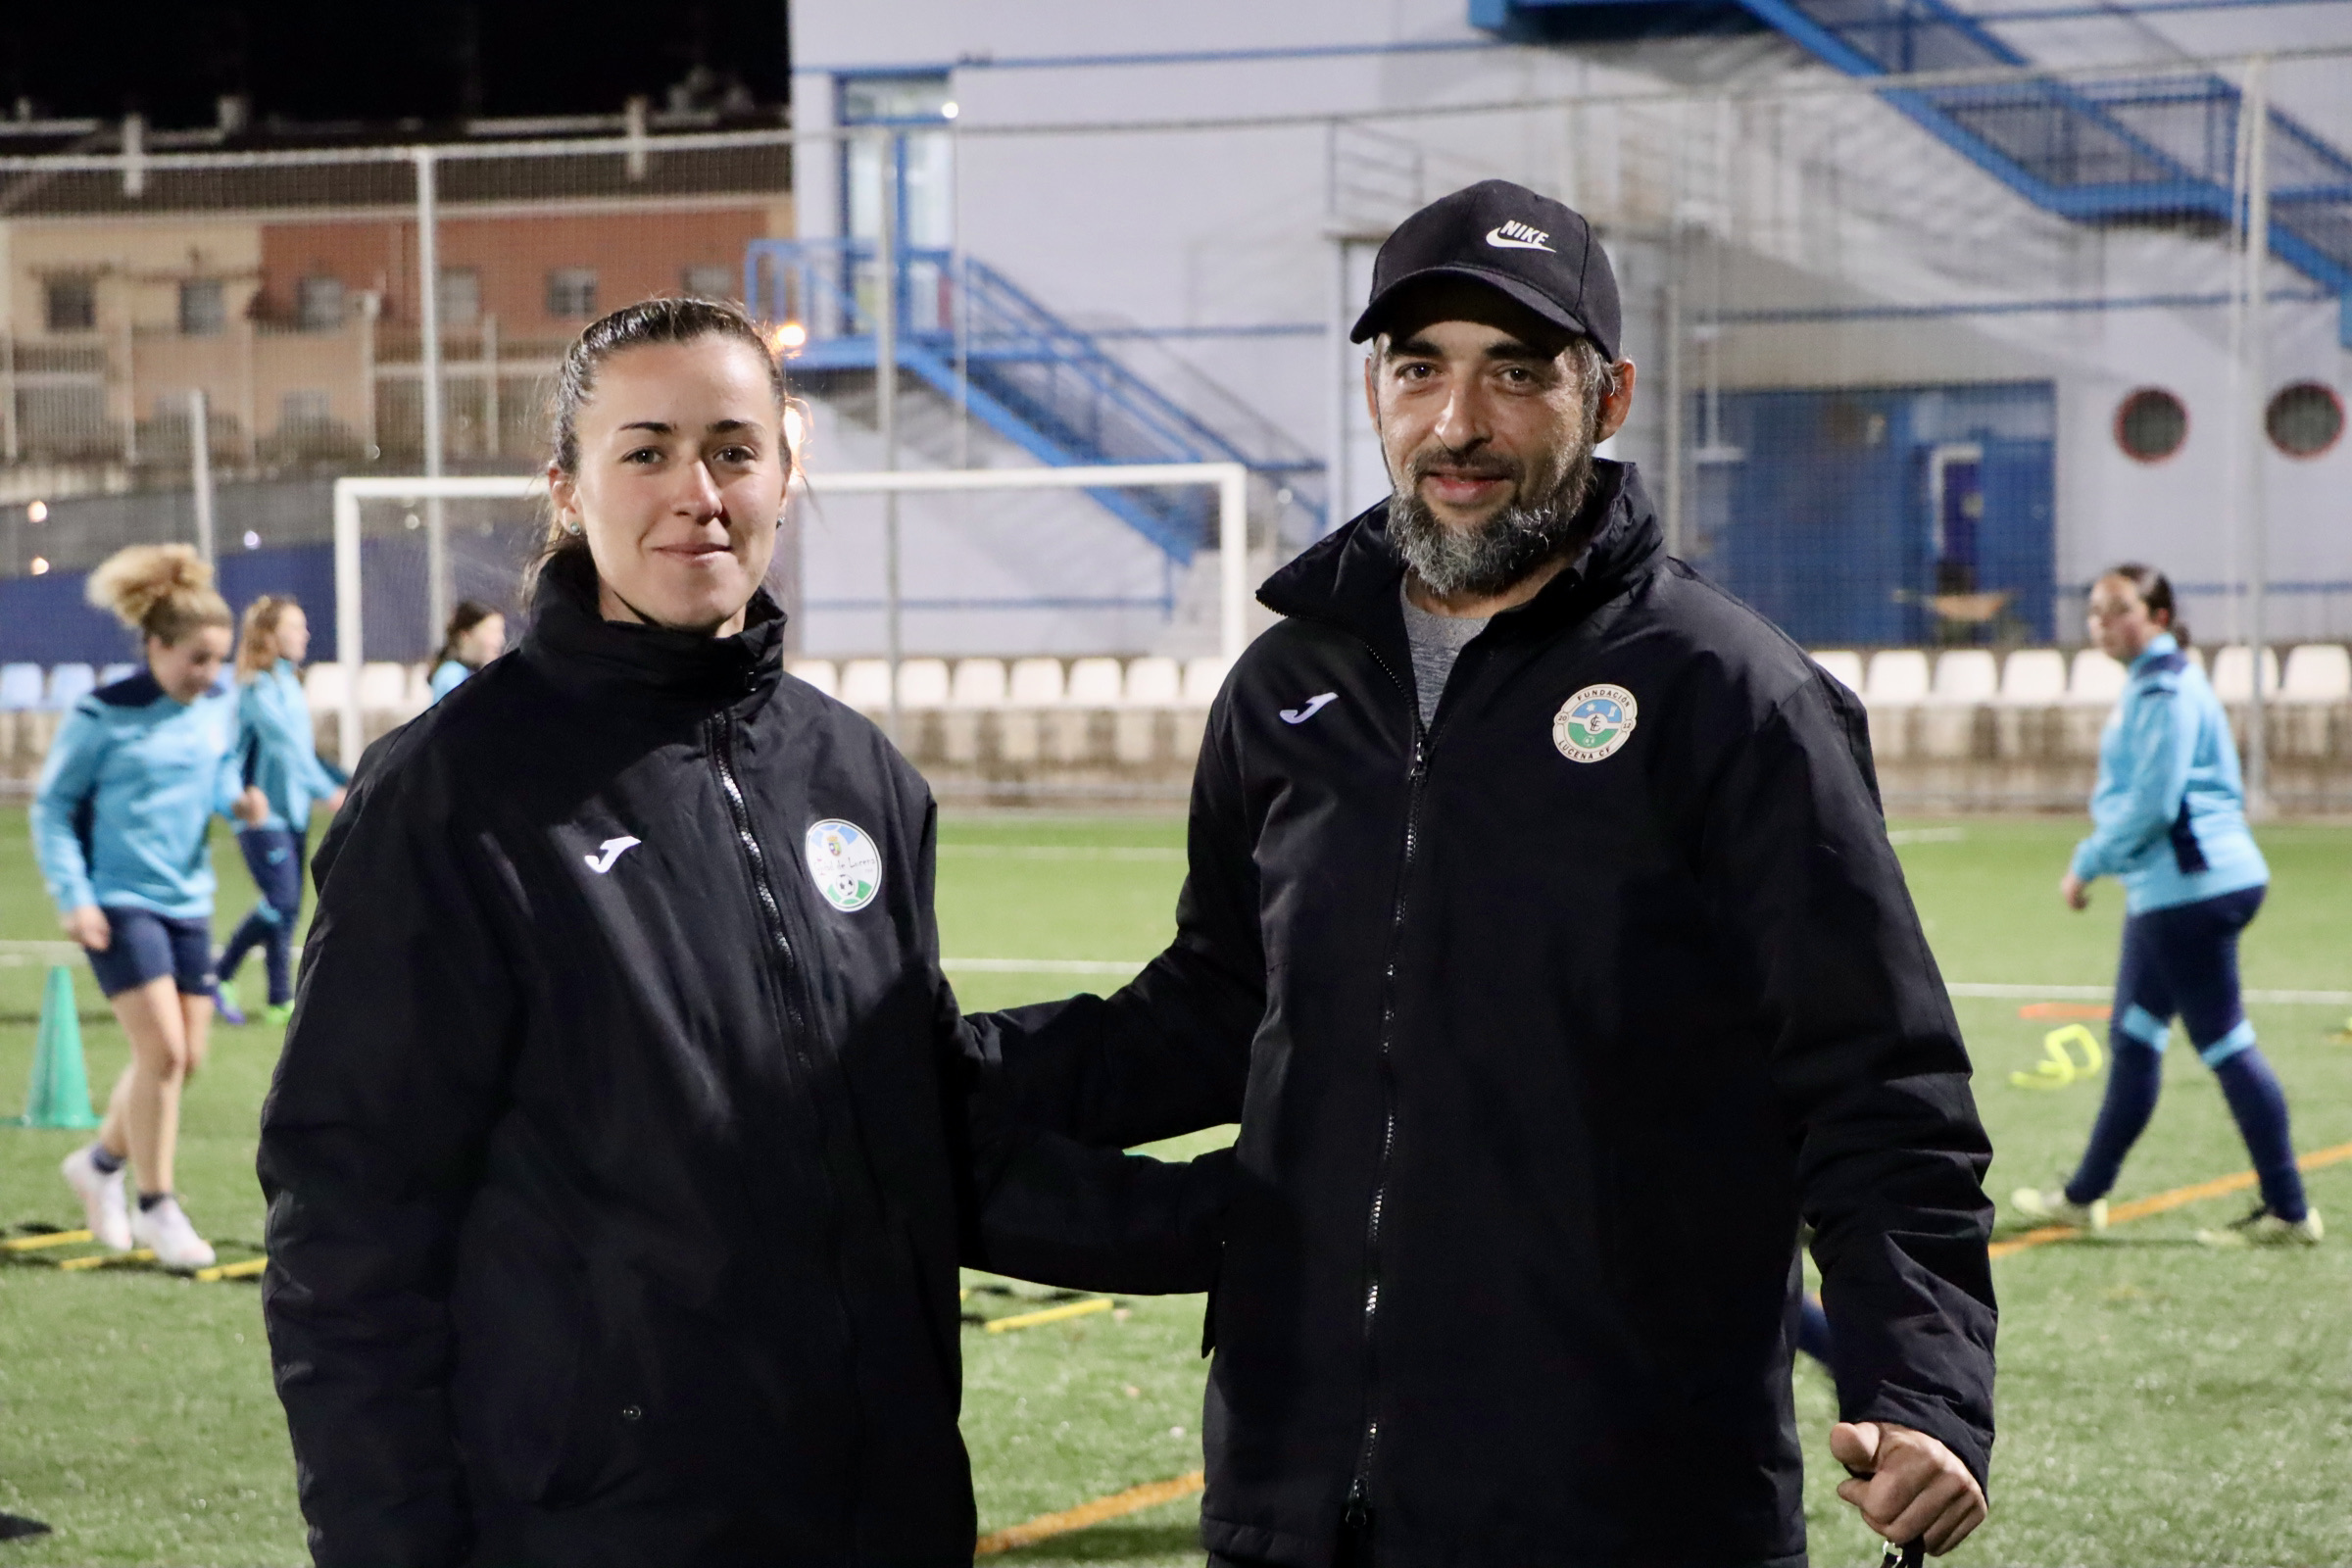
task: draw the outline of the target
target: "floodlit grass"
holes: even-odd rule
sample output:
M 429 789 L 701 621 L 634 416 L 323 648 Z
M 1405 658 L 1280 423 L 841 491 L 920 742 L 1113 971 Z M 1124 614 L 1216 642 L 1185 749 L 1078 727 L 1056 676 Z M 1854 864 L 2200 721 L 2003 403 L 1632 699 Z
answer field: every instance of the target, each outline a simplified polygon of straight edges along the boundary
M 1986 1563 L 2352 1563 L 2352 1162 L 2313 1175 L 2312 1198 L 2345 1233 L 2318 1250 L 2243 1256 L 2196 1249 L 2193 1231 L 2235 1214 L 2246 1199 L 2219 1199 L 2118 1229 L 2110 1241 L 2045 1247 L 1996 1263 L 2004 1313 L 1993 1520 L 1955 1561 Z M 75 1276 L 0 1266 L 0 1509 L 46 1518 L 60 1533 L 0 1547 L 23 1563 L 298 1563 L 305 1553 L 252 1285 L 196 1285 L 130 1270 Z M 1143 1299 L 1108 1312 L 1001 1336 L 966 1330 L 966 1422 L 985 1530 L 1200 1467 L 1199 1298 Z M 1181 866 L 1182 824 L 1168 819 L 952 818 L 944 830 L 939 911 L 949 955 L 956 958 L 1126 960 L 1150 956 L 1165 939 Z M 2074 823 L 1966 821 L 1959 839 L 1905 846 L 1915 895 L 1949 980 L 2095 985 L 2111 975 L 2121 903 L 2108 885 L 2087 916 L 2063 911 L 2054 891 Z M 2259 989 L 2352 989 L 2352 829 L 2297 825 L 2264 832 L 2278 881 L 2246 947 L 2247 983 Z M 2048 1181 L 2072 1164 L 2096 1103 L 2096 1082 L 2055 1092 L 2010 1088 L 2009 1071 L 2033 1066 L 2051 1022 L 2021 1019 L 2015 1000 L 1958 1004 L 1979 1067 L 1979 1097 L 2000 1152 L 1993 1190 Z M 186 1104 L 181 1184 L 195 1217 L 217 1238 L 257 1240 L 262 1216 L 251 1169 L 252 1133 L 277 1032 L 224 1029 Z M 2166 1100 L 2117 1197 L 2138 1197 L 2243 1168 L 2245 1160 L 2212 1079 L 2186 1050 L 2168 1054 Z M 2304 1151 L 2352 1142 L 2352 1047 L 2329 1040 L 2349 1009 L 2257 1004 L 2251 1011 L 2288 1091 Z M 1004 1563 L 1198 1564 L 1189 1498 L 1004 1556 Z M 1816 1561 L 1876 1561 L 1875 1548 L 1832 1495 L 1829 1384 L 1808 1362 L 1797 1369 L 1797 1403 L 1814 1464 L 1807 1491 Z M 74 1134 L 0 1130 L 0 1223 L 68 1223 L 75 1212 L 54 1170 Z M 54 934 L 29 861 L 22 810 L 0 811 L 0 938 Z M 14 1110 L 28 1070 L 41 971 L 0 966 L 0 1109 Z M 967 1007 L 1001 1006 L 1113 982 L 1047 973 L 958 972 Z M 91 1078 L 102 1096 L 126 1054 L 84 970 L 76 970 Z M 222 838 L 222 927 L 251 902 L 241 864 Z M 991 1317 L 1033 1304 L 983 1292 L 968 1306 Z

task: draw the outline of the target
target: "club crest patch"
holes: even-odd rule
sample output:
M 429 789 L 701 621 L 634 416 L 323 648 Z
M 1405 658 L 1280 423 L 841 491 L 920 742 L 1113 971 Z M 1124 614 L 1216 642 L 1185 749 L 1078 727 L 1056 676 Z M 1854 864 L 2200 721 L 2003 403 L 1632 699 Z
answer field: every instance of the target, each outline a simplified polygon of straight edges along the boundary
M 833 907 L 844 912 L 855 912 L 867 906 L 878 894 L 881 877 L 881 857 L 871 836 L 855 824 L 841 819 L 823 819 L 810 826 L 805 839 L 805 858 L 814 887 Z
M 1631 692 L 1619 686 L 1602 684 L 1584 687 L 1569 698 L 1555 715 L 1551 732 L 1554 745 L 1561 754 L 1574 762 L 1589 763 L 1602 760 L 1621 749 L 1637 726 L 1639 704 Z

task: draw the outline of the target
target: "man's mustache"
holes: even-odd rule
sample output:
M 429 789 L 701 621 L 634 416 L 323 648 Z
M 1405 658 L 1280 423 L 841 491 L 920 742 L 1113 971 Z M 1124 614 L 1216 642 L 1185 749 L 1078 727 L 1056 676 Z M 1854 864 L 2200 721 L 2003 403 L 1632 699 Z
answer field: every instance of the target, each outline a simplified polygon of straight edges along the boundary
M 1450 477 L 1520 480 L 1523 476 L 1521 466 L 1516 462 L 1498 455 L 1466 454 L 1441 449 L 1416 454 L 1407 465 L 1407 473 L 1416 483 L 1441 471 Z

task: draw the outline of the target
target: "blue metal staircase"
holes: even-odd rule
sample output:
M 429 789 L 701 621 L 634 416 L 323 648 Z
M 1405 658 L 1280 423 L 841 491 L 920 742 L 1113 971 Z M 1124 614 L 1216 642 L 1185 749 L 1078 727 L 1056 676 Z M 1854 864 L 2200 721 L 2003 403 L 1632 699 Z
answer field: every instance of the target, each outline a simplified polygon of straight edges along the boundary
M 961 399 L 973 418 L 1051 466 L 1137 463 L 1238 462 L 1284 489 L 1281 499 L 1316 514 L 1322 465 L 1266 430 L 1248 438 L 1217 427 L 1181 406 L 1106 351 L 1091 334 L 1058 318 L 992 267 L 951 251 L 902 248 L 889 281 L 898 292 L 896 363 L 946 399 Z M 757 318 L 801 325 L 808 337 L 791 362 L 795 374 L 872 370 L 878 366 L 876 312 L 883 282 L 878 246 L 869 240 L 755 240 L 746 256 L 745 296 Z M 1090 490 L 1088 494 L 1182 565 L 1214 538 L 1214 498 L 1196 488 Z
M 2093 222 L 2197 214 L 2224 225 L 2242 220 L 2233 186 L 2241 94 L 2234 84 L 2211 74 L 2164 74 L 2145 69 L 2103 78 L 1888 88 L 1883 99 L 2035 205 L 2075 220 Z M 2032 65 L 2025 57 L 1945 0 L 1735 0 L 1739 9 L 1841 71 L 1859 77 Z M 2352 350 L 2352 159 L 2285 113 L 2272 110 L 2269 161 L 2272 209 L 2268 239 L 2272 253 L 2339 296 L 2339 338 Z M 1656 10 L 1705 27 L 1716 24 L 1685 0 L 1470 0 L 1471 24 L 1515 39 L 1555 38 L 1573 30 L 1578 18 Z

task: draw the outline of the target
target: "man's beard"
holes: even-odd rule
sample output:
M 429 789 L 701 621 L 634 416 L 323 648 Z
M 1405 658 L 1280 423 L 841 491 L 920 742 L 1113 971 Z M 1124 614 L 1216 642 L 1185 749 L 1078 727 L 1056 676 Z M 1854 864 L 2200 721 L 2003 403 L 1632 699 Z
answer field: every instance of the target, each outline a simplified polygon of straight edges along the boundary
M 1499 595 L 1548 561 L 1581 543 L 1587 525 L 1583 514 L 1595 484 L 1594 442 L 1588 431 L 1555 457 L 1556 478 L 1533 500 L 1521 466 L 1495 455 L 1465 456 L 1438 446 L 1415 454 L 1395 485 L 1387 515 L 1387 533 L 1409 569 L 1429 591 L 1441 597 Z M 1440 520 L 1420 495 L 1420 484 L 1431 468 L 1439 466 L 1515 481 L 1513 501 L 1489 518 L 1467 527 L 1451 527 Z

